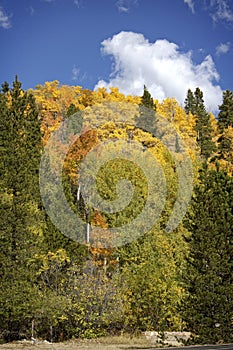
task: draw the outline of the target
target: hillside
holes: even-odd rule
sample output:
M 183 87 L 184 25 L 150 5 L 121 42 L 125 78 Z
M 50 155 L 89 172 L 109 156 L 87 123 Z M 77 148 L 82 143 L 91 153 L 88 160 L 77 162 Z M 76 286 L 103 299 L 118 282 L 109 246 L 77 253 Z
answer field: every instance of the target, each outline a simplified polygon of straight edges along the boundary
M 117 88 L 90 90 L 77 86 L 62 85 L 56 80 L 24 92 L 17 78 L 11 87 L 5 82 L 0 95 L 1 127 L 0 141 L 1 171 L 1 230 L 2 250 L 0 257 L 2 272 L 0 321 L 1 325 L 0 336 L 5 341 L 34 337 L 57 341 L 74 338 L 92 338 L 125 332 L 189 330 L 200 343 L 232 341 L 233 309 L 231 301 L 233 296 L 232 246 L 233 238 L 233 219 L 232 206 L 233 184 L 232 178 L 233 160 L 233 92 L 226 90 L 217 117 L 206 111 L 203 92 L 198 88 L 194 91 L 189 90 L 183 107 L 173 98 L 167 98 L 161 102 L 153 99 L 145 86 L 143 96 L 125 96 Z

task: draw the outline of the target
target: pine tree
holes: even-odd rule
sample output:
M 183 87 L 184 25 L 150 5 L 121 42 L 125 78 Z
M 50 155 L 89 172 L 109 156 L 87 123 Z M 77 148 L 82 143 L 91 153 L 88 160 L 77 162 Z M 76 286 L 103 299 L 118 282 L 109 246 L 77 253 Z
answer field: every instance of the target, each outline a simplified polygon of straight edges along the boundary
M 226 163 L 228 169 L 232 168 L 233 162 L 233 94 L 230 90 L 226 90 L 223 94 L 223 103 L 219 107 L 220 111 L 218 117 L 218 128 L 220 136 L 218 138 L 218 152 L 217 156 L 218 160 L 224 160 Z
M 220 113 L 219 111 L 218 119 L 218 123 L 219 131 L 222 132 L 224 132 L 222 131 L 230 126 L 233 127 L 233 92 L 229 90 L 225 90 L 227 91 L 223 92 L 223 102 L 219 107 Z
M 139 105 L 140 113 L 139 111 L 139 116 L 136 120 L 136 126 L 141 129 L 147 131 L 152 132 L 150 133 L 155 134 L 156 130 L 156 104 L 155 104 L 151 95 L 146 86 L 144 84 L 144 92 L 141 98 L 141 102 Z
M 200 146 L 201 150 L 201 156 L 202 154 L 205 159 L 208 159 L 211 155 L 215 149 L 215 147 L 214 143 L 212 139 L 213 135 L 213 131 L 210 120 L 210 116 L 209 115 L 206 111 L 203 98 L 203 92 L 198 88 L 197 87 L 194 94 L 195 98 L 195 113 L 197 117 L 196 122 L 196 129 L 198 137 L 198 139 L 197 140 Z
M 195 100 L 193 92 L 192 93 L 191 89 L 188 89 L 187 96 L 184 103 L 185 103 L 185 105 L 184 109 L 186 113 L 186 114 L 193 113 L 191 114 L 195 114 Z
M 200 147 L 201 155 L 205 158 L 203 159 L 208 159 L 211 155 L 216 149 L 216 147 L 213 141 L 213 129 L 211 125 L 210 117 L 205 108 L 203 96 L 203 92 L 199 89 L 201 88 L 196 88 L 194 95 L 195 100 L 194 109 L 193 111 L 196 116 L 196 124 L 195 129 L 197 133 L 197 141 Z
M 217 159 L 220 160 L 225 160 L 231 167 L 233 164 L 233 128 L 228 127 L 230 128 L 226 129 L 225 129 L 218 139 L 218 150 Z
M 1 194 L 0 236 L 3 245 L 0 257 L 0 262 L 2 274 L 0 297 L 2 304 L 0 311 L 0 322 L 9 339 L 19 336 L 20 332 L 24 332 L 27 328 L 37 303 L 37 295 L 38 291 L 35 284 L 36 274 L 32 266 L 32 258 L 41 250 L 43 243 L 43 231 L 44 219 L 41 209 L 40 203 L 39 180 L 38 176 L 41 148 L 41 140 L 40 123 L 37 110 L 33 96 L 21 90 L 21 84 L 16 77 L 11 90 L 6 82 L 0 94 L 0 120 L 1 125 L 0 132 L 0 148 L 1 170 L 0 176 Z
M 197 87 L 194 93 L 189 89 L 185 101 L 185 106 L 184 108 L 187 114 L 191 113 L 196 116 L 196 124 L 195 129 L 197 133 L 197 141 L 200 147 L 201 155 L 207 160 L 216 149 L 216 147 L 213 141 L 213 130 L 211 124 L 210 117 L 205 108 L 203 96 L 203 92 Z
M 187 268 L 184 282 L 187 288 L 188 296 L 185 301 L 184 306 L 184 317 L 187 323 L 188 330 L 192 331 L 198 337 L 197 341 L 202 343 L 215 342 L 231 342 L 233 339 L 233 306 L 232 302 L 233 298 L 233 233 L 232 229 L 233 225 L 232 200 L 233 192 L 233 179 L 224 172 L 219 170 L 207 170 L 206 166 L 200 173 L 200 183 L 196 186 L 191 205 L 190 211 L 187 216 L 186 225 L 192 235 L 188 238 L 190 252 L 187 264 Z
M 141 98 L 141 105 L 142 105 L 148 108 L 148 109 L 152 109 L 152 110 L 156 111 L 156 106 L 150 93 L 145 85 L 144 86 L 144 90 L 143 94 Z

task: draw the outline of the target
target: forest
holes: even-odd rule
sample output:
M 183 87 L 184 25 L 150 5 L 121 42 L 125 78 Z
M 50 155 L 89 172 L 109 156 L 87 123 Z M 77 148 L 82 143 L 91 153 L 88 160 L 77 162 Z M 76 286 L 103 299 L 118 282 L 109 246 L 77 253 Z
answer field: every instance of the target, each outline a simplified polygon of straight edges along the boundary
M 189 88 L 182 107 L 172 96 L 160 102 L 152 97 L 145 85 L 141 96 L 126 96 L 113 86 L 108 92 L 104 87 L 94 91 L 78 86 L 61 85 L 58 81 L 47 82 L 25 91 L 17 77 L 11 86 L 6 81 L 2 84 L 0 94 L 0 174 L 1 203 L 0 228 L 1 245 L 0 258 L 0 339 L 5 342 L 32 337 L 60 341 L 75 338 L 94 338 L 124 332 L 128 334 L 149 331 L 191 331 L 193 343 L 233 343 L 233 179 L 233 91 L 224 91 L 217 116 L 206 110 L 203 93 L 199 87 L 193 91 Z

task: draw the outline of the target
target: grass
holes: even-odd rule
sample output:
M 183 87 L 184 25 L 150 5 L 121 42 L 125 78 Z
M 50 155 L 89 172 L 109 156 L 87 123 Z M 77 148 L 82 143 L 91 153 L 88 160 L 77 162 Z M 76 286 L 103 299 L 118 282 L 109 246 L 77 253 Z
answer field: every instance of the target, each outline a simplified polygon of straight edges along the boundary
M 17 342 L 4 344 L 0 345 L 0 350 L 13 350 L 11 349 L 20 350 L 56 350 L 126 350 L 147 349 L 152 347 L 150 342 L 143 336 L 137 336 L 139 337 L 132 336 L 122 335 L 124 336 L 119 336 L 105 337 L 92 340 L 82 340 L 78 339 L 65 342 L 61 343 L 48 343 L 32 344 L 29 342 Z

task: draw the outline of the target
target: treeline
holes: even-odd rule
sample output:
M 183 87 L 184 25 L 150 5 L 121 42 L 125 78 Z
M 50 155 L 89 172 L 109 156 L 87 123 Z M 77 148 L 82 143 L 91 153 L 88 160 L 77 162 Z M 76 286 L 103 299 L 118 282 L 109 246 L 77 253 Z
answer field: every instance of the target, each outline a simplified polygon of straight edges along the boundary
M 1 197 L 0 234 L 1 238 L 0 269 L 1 280 L 0 291 L 0 335 L 4 342 L 22 338 L 39 337 L 54 341 L 78 337 L 90 338 L 120 332 L 186 330 L 193 332 L 193 342 L 233 342 L 233 212 L 232 208 L 233 188 L 232 172 L 233 164 L 233 94 L 229 89 L 223 93 L 223 101 L 217 118 L 206 111 L 202 91 L 198 88 L 194 91 L 188 91 L 184 109 L 173 99 L 167 99 L 160 103 L 152 98 L 146 87 L 141 97 L 125 96 L 113 87 L 109 93 L 103 88 L 96 91 L 61 85 L 56 81 L 37 86 L 35 90 L 24 91 L 16 76 L 12 87 L 4 82 L 0 95 L 0 179 Z M 81 162 L 94 147 L 111 140 L 124 140 L 130 146 L 135 140 L 161 164 L 167 189 L 159 218 L 149 230 L 143 221 L 134 227 L 135 239 L 119 247 L 111 246 L 111 228 L 123 226 L 139 215 L 146 203 L 148 195 L 148 180 L 143 172 L 134 164 L 118 158 L 100 171 L 98 189 L 101 196 L 106 200 L 116 200 L 116 183 L 126 177 L 133 184 L 134 192 L 131 203 L 118 214 L 105 213 L 87 206 L 79 174 Z M 73 144 L 65 158 L 62 175 L 64 192 L 67 200 L 72 208 L 84 223 L 84 228 L 90 230 L 83 241 L 64 234 L 53 224 L 42 203 L 39 179 L 40 163 L 44 148 L 53 132 L 72 115 L 83 123 L 81 136 Z M 194 189 L 186 215 L 175 229 L 168 232 L 166 228 L 177 197 L 179 180 L 176 165 L 189 156 L 193 162 Z M 117 152 L 118 142 L 107 143 L 106 152 Z M 46 189 L 48 196 L 53 191 L 52 181 Z M 65 146 L 62 140 L 56 146 L 61 149 Z M 56 165 L 56 159 L 48 159 L 48 163 Z M 152 197 L 158 196 L 157 191 L 152 192 Z M 71 222 L 66 222 L 67 228 L 72 227 Z M 160 209 L 150 206 L 155 213 Z M 106 234 L 103 240 L 103 229 Z

